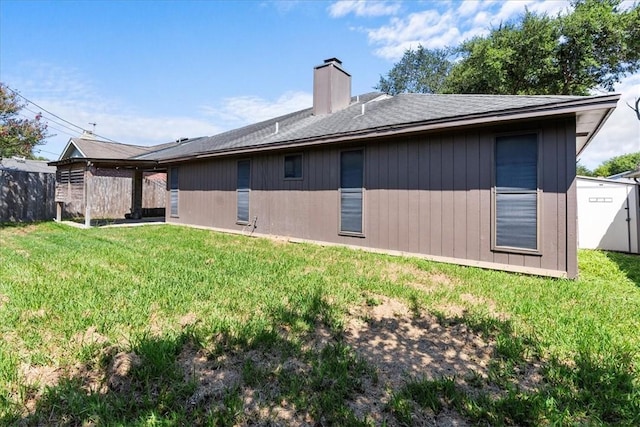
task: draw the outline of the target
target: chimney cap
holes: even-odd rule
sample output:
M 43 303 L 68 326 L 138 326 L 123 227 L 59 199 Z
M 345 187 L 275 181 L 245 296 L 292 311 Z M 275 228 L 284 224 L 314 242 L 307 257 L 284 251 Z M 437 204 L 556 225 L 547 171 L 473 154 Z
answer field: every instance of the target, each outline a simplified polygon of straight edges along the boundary
M 346 74 L 350 76 L 350 74 L 345 71 L 342 67 L 342 61 L 335 57 L 331 58 L 329 58 L 324 60 L 322 64 L 320 65 L 315 66 L 314 69 L 318 70 L 319 69 L 332 66 Z

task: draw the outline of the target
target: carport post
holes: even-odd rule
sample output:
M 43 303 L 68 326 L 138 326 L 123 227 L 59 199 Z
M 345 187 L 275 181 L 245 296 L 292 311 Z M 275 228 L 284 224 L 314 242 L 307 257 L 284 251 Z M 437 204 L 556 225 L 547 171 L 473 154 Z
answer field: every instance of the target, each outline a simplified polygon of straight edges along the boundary
M 142 208 L 143 178 L 143 172 L 137 169 L 133 171 L 132 180 L 131 207 L 131 217 L 134 219 L 138 219 L 142 218 Z

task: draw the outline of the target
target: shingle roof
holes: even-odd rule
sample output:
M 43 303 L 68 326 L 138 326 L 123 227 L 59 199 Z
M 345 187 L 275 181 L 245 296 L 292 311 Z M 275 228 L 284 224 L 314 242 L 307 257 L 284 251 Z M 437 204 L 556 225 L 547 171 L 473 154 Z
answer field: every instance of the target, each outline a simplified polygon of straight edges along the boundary
M 27 172 L 46 173 L 56 173 L 56 167 L 48 166 L 46 161 L 33 160 L 18 158 L 0 158 L 0 170 L 6 170 Z
M 153 147 L 145 147 L 120 143 L 103 141 L 94 139 L 80 138 L 72 138 L 71 142 L 83 153 L 86 158 L 98 158 L 123 159 L 149 152 L 149 151 L 153 150 Z
M 403 94 L 392 96 L 374 92 L 352 99 L 351 106 L 332 114 L 314 116 L 310 108 L 209 137 L 195 138 L 165 149 L 137 155 L 134 159 L 163 161 L 219 152 L 234 150 L 273 146 L 300 141 L 308 141 L 335 136 L 360 134 L 365 135 L 381 129 L 404 128 L 429 123 L 445 122 L 456 119 L 505 115 L 520 111 L 532 111 L 557 108 L 577 101 L 595 99 L 599 97 L 563 96 L 476 95 Z
M 71 138 L 70 143 L 80 150 L 84 157 L 90 159 L 126 159 L 153 151 L 161 150 L 168 147 L 175 146 L 178 142 L 173 142 L 152 146 L 141 146 L 100 140 L 92 138 L 81 137 L 77 138 Z

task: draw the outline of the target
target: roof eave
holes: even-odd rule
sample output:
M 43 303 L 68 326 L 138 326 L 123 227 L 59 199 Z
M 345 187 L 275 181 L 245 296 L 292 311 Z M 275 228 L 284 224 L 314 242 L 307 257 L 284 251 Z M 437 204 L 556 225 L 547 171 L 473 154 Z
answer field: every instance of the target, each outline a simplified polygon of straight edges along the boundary
M 87 158 L 79 158 L 69 158 L 57 161 L 48 162 L 48 166 L 63 166 L 78 163 L 84 163 L 92 165 L 103 165 L 115 167 L 132 168 L 139 168 L 156 167 L 158 166 L 158 162 L 154 160 L 144 160 L 122 159 Z
M 579 156 L 586 148 L 591 142 L 603 126 L 616 107 L 617 101 L 619 98 L 619 94 L 613 106 L 608 107 L 593 130 L 588 134 L 583 144 L 578 144 L 578 141 L 576 141 L 577 146 L 576 147 L 576 156 Z

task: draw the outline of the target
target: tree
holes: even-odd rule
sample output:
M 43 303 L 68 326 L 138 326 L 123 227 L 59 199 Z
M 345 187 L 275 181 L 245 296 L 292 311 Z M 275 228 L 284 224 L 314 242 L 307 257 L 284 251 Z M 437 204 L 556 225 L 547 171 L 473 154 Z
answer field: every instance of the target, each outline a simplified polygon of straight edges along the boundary
M 456 64 L 447 80 L 445 91 L 451 93 L 527 94 L 545 94 L 554 93 L 556 89 L 554 83 L 556 66 L 553 58 L 553 54 L 559 34 L 555 20 L 545 16 L 540 16 L 527 11 L 519 24 L 509 23 L 493 30 L 488 37 L 476 37 L 463 43 L 458 50 L 463 59 Z
M 426 49 L 420 44 L 416 50 L 407 49 L 399 62 L 395 64 L 388 74 L 386 78 L 381 76 L 376 89 L 394 95 L 404 92 L 421 93 L 440 93 L 444 83 L 453 65 L 449 59 L 450 53 L 448 49 Z
M 635 99 L 635 106 L 631 106 L 630 104 L 626 104 L 635 112 L 637 119 L 640 120 L 640 97 Z
M 593 176 L 593 172 L 579 162 L 577 162 L 576 167 L 576 173 L 577 175 L 586 176 Z
M 589 91 L 599 87 L 609 91 L 623 77 L 640 69 L 640 5 L 636 4 L 626 10 L 620 10 L 620 0 L 575 0 L 571 13 L 554 17 L 526 11 L 519 20 L 505 23 L 491 30 L 487 36 L 475 37 L 448 51 L 446 56 L 438 56 L 439 50 L 408 50 L 400 61 L 392 69 L 386 78 L 381 78 L 378 88 L 394 94 L 405 91 L 423 92 L 507 94 L 542 94 L 587 95 Z M 435 80 L 436 84 L 424 85 L 420 83 L 424 77 Z M 438 66 L 444 59 L 446 66 Z
M 33 119 L 19 117 L 25 105 L 20 101 L 19 96 L 3 83 L 0 83 L 0 157 L 22 156 L 29 158 L 33 158 L 33 148 L 38 145 L 43 143 L 47 135 L 47 126 L 42 119 L 40 114 L 36 115 Z
M 562 84 L 558 93 L 566 94 L 587 95 L 589 90 L 599 86 L 611 92 L 615 84 L 623 76 L 640 69 L 640 44 L 636 38 L 640 35 L 638 31 L 640 24 L 640 6 L 636 4 L 628 11 L 619 11 L 620 0 L 580 0 L 574 2 L 574 12 L 558 19 L 561 36 L 556 55 Z
M 594 176 L 605 177 L 615 175 L 619 173 L 636 170 L 640 165 L 640 152 L 626 154 L 614 157 L 605 161 L 599 166 L 594 169 L 593 174 Z

